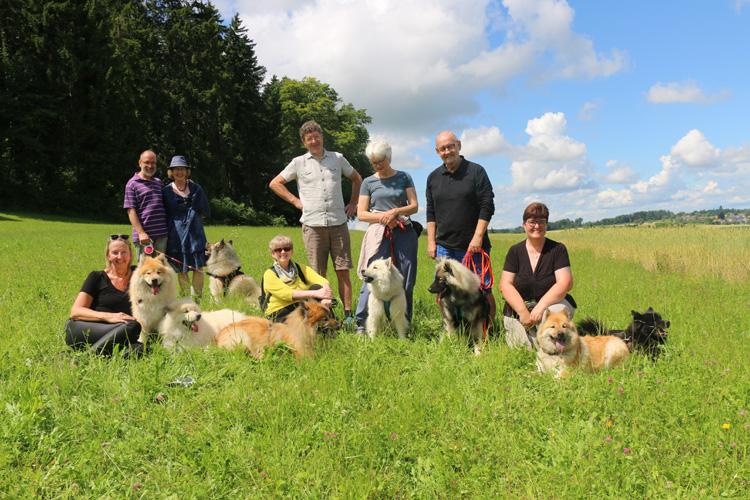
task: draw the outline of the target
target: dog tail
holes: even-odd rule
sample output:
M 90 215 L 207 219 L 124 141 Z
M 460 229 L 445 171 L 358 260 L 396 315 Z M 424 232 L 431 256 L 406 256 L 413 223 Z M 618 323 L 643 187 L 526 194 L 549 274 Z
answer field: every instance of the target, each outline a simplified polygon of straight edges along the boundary
M 596 336 L 603 335 L 608 335 L 609 331 L 606 327 L 601 319 L 589 317 L 584 319 L 580 322 L 576 324 L 579 334 Z

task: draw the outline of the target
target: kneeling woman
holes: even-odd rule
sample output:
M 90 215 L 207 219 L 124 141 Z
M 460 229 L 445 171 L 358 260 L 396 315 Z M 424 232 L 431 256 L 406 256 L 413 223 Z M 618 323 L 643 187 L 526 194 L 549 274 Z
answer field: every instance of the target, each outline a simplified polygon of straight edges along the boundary
M 265 312 L 267 317 L 276 322 L 280 322 L 299 305 L 299 301 L 312 298 L 320 300 L 323 305 L 330 308 L 332 304 L 333 293 L 328 281 L 307 266 L 292 262 L 293 248 L 293 241 L 287 236 L 280 235 L 273 238 L 269 244 L 269 249 L 275 262 L 271 268 L 265 271 L 262 281 L 263 297 L 267 302 Z
M 133 270 L 133 252 L 127 235 L 111 235 L 106 247 L 105 256 L 106 268 L 102 271 L 93 271 L 89 274 L 72 306 L 69 320 L 65 323 L 66 343 L 74 349 L 87 349 L 103 355 L 111 355 L 116 345 L 126 357 L 138 356 L 142 353 L 143 345 L 137 341 L 141 331 L 141 326 L 132 315 L 128 289 Z
M 571 319 L 577 306 L 574 299 L 568 292 L 574 287 L 570 261 L 567 250 L 564 244 L 546 238 L 549 211 L 546 205 L 537 202 L 529 205 L 523 213 L 523 225 L 528 239 L 509 247 L 500 281 L 500 289 L 505 300 L 505 306 L 503 312 L 507 343 L 512 347 L 525 347 L 532 350 L 535 339 L 536 326 L 544 321 L 548 309 L 554 313 L 566 309 Z

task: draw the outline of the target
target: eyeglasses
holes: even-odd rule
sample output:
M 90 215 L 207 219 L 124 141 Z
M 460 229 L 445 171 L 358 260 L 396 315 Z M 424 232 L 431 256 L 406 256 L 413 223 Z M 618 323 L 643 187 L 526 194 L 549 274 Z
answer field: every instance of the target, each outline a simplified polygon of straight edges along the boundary
M 458 144 L 459 143 L 455 142 L 451 144 L 440 148 L 436 148 L 437 152 L 442 154 L 447 152 L 456 150 Z
M 288 253 L 292 251 L 294 249 L 291 247 L 280 247 L 280 248 L 273 249 L 275 253 L 280 253 L 283 251 Z
M 175 202 L 178 204 L 191 203 L 192 201 L 192 195 L 191 195 L 184 198 L 180 198 Z
M 380 166 L 384 164 L 386 160 L 385 158 L 379 161 L 373 161 L 371 162 L 372 166 Z
M 125 234 L 113 234 L 111 235 L 110 236 L 110 240 L 116 240 L 120 239 L 127 240 L 129 239 L 129 235 Z
M 543 227 L 547 225 L 547 221 L 543 220 L 527 220 L 526 223 L 531 227 L 536 226 Z

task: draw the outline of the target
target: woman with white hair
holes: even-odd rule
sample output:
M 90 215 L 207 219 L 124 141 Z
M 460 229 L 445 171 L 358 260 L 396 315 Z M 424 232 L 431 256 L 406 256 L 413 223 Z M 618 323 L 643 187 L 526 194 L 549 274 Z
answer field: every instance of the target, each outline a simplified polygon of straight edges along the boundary
M 407 172 L 394 170 L 391 165 L 392 148 L 387 142 L 382 140 L 369 143 L 366 149 L 366 155 L 375 170 L 375 174 L 364 179 L 360 191 L 357 216 L 359 220 L 370 224 L 363 240 L 357 271 L 361 280 L 363 271 L 373 261 L 380 258 L 392 258 L 397 268 L 403 276 L 407 303 L 407 319 L 411 322 L 412 312 L 413 294 L 416 278 L 418 235 L 409 217 L 418 211 L 418 203 L 415 187 L 411 177 Z M 369 291 L 364 283 L 360 291 L 355 317 L 357 324 L 357 333 L 365 333 L 364 327 L 368 315 L 367 306 Z

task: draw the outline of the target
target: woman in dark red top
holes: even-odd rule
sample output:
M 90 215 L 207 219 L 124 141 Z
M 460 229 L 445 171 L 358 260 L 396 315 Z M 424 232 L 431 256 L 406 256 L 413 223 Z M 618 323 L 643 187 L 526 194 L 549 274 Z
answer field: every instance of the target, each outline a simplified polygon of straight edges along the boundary
M 505 300 L 503 312 L 508 344 L 514 347 L 523 346 L 531 349 L 536 326 L 543 321 L 547 308 L 556 313 L 565 308 L 572 319 L 576 306 L 575 300 L 567 293 L 573 288 L 573 280 L 567 248 L 562 244 L 546 238 L 546 231 L 549 214 L 548 208 L 543 203 L 533 203 L 525 209 L 523 216 L 523 226 L 527 235 L 527 239 L 511 247 L 507 254 L 500 281 L 500 288 Z
M 137 342 L 141 329 L 140 325 L 132 315 L 128 289 L 133 270 L 133 252 L 127 235 L 111 235 L 107 244 L 105 256 L 107 266 L 105 270 L 90 272 L 71 308 L 70 319 L 65 323 L 66 343 L 71 347 L 77 349 L 87 349 L 100 354 L 111 355 L 115 346 L 120 346 L 120 350 L 126 356 L 139 356 L 142 352 L 143 345 Z

